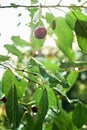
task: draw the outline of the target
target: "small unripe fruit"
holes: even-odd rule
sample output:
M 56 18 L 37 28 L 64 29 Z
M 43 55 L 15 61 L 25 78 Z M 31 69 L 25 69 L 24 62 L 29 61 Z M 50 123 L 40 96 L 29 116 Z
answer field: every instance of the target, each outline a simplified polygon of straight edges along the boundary
M 45 37 L 47 33 L 47 32 L 46 28 L 42 26 L 37 27 L 34 31 L 34 35 L 37 39 L 41 39 L 45 38 Z

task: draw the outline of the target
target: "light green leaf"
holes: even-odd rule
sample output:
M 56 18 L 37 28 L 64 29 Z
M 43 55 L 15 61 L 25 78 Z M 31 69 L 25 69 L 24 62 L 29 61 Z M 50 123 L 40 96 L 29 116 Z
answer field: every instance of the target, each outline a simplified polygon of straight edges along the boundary
M 1 55 L 0 56 L 0 61 L 4 61 L 9 60 L 10 57 L 9 56 Z
M 40 87 L 38 88 L 37 88 L 34 94 L 33 99 L 36 103 L 37 108 L 39 105 L 40 100 L 43 92 L 43 91 Z
M 12 79 L 13 75 L 11 71 L 8 69 L 7 69 L 3 75 L 2 80 L 2 89 L 3 93 L 7 96 L 9 91 L 13 84 Z
M 48 13 L 47 11 L 46 15 L 46 19 L 47 23 L 52 24 L 52 22 L 55 18 L 53 14 L 52 13 Z
M 15 45 L 22 46 L 20 47 L 29 46 L 29 42 L 26 41 L 22 39 L 18 36 L 12 36 L 11 39 Z
M 17 125 L 18 111 L 18 105 L 17 92 L 15 85 L 12 87 L 11 87 L 8 93 L 7 99 L 6 102 L 6 112 L 7 116 L 10 121 L 12 128 L 12 129 L 16 129 L 18 124 Z
M 78 43 L 81 50 L 84 54 L 87 54 L 87 38 L 83 37 L 82 37 L 78 35 L 77 38 Z
M 70 87 L 65 90 L 68 92 L 70 90 L 76 81 L 78 76 L 78 72 L 76 71 L 71 71 L 67 77 L 67 81 L 70 86 Z
M 65 55 L 67 57 L 72 61 L 75 61 L 75 54 L 71 47 L 69 47 L 65 45 L 62 43 L 61 44 L 58 40 L 57 44 L 58 42 L 58 46 L 62 51 Z
M 15 47 L 12 43 L 12 45 L 7 44 L 3 46 L 5 46 L 5 47 L 8 51 L 10 53 L 17 56 L 19 60 L 22 60 L 23 59 L 23 55 L 16 47 L 16 45 Z
M 53 90 L 51 90 L 53 89 L 48 86 L 46 86 L 47 93 L 48 95 L 48 99 L 49 107 L 56 106 L 57 104 L 57 102 L 55 94 Z
M 58 17 L 56 20 L 56 26 L 55 33 L 58 39 L 59 43 L 64 44 L 64 46 L 68 47 L 72 47 L 73 37 L 73 32 L 72 31 L 67 24 L 64 18 L 62 17 Z
M 35 4 L 38 3 L 38 0 L 31 0 L 31 4 Z

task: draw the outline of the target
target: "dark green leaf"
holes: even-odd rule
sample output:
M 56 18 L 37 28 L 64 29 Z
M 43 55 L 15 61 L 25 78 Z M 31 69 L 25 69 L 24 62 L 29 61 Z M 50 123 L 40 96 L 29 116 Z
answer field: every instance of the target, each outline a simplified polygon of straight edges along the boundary
M 20 47 L 29 46 L 29 42 L 26 41 L 22 39 L 18 36 L 12 36 L 11 39 L 15 45 L 22 46 Z
M 23 56 L 23 54 L 15 47 L 17 46 L 6 44 L 8 45 L 4 45 L 6 49 L 7 49 L 9 53 L 13 53 L 12 54 L 17 56 L 19 60 L 22 60 Z
M 20 6 L 15 4 L 16 3 L 10 3 L 11 6 L 15 8 L 18 8 Z
M 72 116 L 73 121 L 75 125 L 79 128 L 81 128 L 86 122 L 87 124 L 87 109 L 83 104 L 79 103 L 78 103 L 75 108 Z
M 9 91 L 13 84 L 12 81 L 13 74 L 12 73 L 8 68 L 3 75 L 2 80 L 2 89 L 3 93 L 7 96 Z
M 32 116 L 28 113 L 25 113 L 24 118 L 23 116 L 23 120 L 25 124 L 25 129 L 22 130 L 32 130 L 34 125 L 34 120 Z
M 48 107 L 48 97 L 46 89 L 43 90 L 43 91 L 39 105 L 40 111 L 38 114 L 38 118 L 33 129 L 34 130 L 42 130 L 42 125 L 44 121 L 45 117 L 47 113 Z
M 77 130 L 77 129 L 73 123 L 69 115 L 65 110 L 61 109 L 61 113 L 57 116 L 55 122 L 56 126 L 58 129 L 59 130 Z
M 79 36 L 87 38 L 87 21 L 83 21 L 78 19 L 77 21 L 76 19 L 75 25 L 75 29 L 74 29 L 76 33 L 77 36 Z
M 6 102 L 6 113 L 8 118 L 9 118 L 11 125 L 13 129 L 16 129 L 18 124 L 17 125 L 18 111 L 18 105 L 17 92 L 15 85 L 12 87 L 11 87 L 8 93 L 8 94 Z
M 55 31 L 56 35 L 58 38 L 59 43 L 61 43 L 65 46 L 67 47 L 71 47 L 72 46 L 73 38 L 73 32 L 72 31 L 67 24 L 64 18 L 62 17 L 60 17 L 56 19 L 56 27 Z
M 20 123 L 24 113 L 24 110 L 22 105 L 18 104 L 18 110 L 17 121 L 17 125 L 19 125 L 19 123 Z
M 9 56 L 1 55 L 0 56 L 0 61 L 4 61 L 9 60 L 10 57 Z

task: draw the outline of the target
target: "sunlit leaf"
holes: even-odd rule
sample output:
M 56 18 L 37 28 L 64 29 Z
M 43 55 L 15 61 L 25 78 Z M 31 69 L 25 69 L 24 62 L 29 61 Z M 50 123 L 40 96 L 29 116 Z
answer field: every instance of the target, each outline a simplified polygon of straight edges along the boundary
M 62 17 L 60 17 L 56 19 L 56 26 L 55 33 L 58 38 L 58 41 L 62 44 L 64 44 L 64 46 L 71 47 L 72 46 L 73 38 L 73 32 L 72 31 L 67 24 L 64 18 Z
M 29 42 L 26 41 L 20 38 L 20 36 L 12 36 L 11 39 L 15 45 L 22 46 L 22 47 L 25 46 L 29 46 Z
M 53 89 L 48 86 L 46 86 L 46 88 L 48 96 L 49 107 L 56 106 L 57 104 L 57 102 L 55 94 L 53 90 L 51 90 Z
M 11 71 L 7 69 L 3 75 L 2 82 L 2 89 L 3 93 L 7 96 L 9 91 L 12 86 L 13 85 L 12 80 L 13 75 Z
M 17 47 L 12 44 L 12 45 L 7 44 L 3 46 L 5 46 L 5 47 L 8 51 L 10 53 L 17 56 L 19 60 L 22 60 L 23 56 L 23 55 L 17 48 Z
M 31 0 L 32 5 L 33 4 L 35 4 L 39 1 L 37 0 Z
M 0 56 L 0 61 L 4 61 L 9 60 L 10 57 L 9 56 L 1 55 Z

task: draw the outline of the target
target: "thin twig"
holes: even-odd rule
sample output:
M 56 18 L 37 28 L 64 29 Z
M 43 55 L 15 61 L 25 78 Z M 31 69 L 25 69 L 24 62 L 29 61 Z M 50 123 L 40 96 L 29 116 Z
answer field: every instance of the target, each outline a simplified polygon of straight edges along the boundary
M 42 5 L 41 4 L 41 8 L 56 8 L 54 7 L 63 8 L 76 8 L 74 7 L 81 8 L 87 8 L 87 6 L 83 5 L 85 6 L 81 5 L 77 6 L 79 5 L 68 5 L 70 6 L 66 5 Z M 12 5 L 6 6 L 8 5 L 4 6 L 0 6 L 0 8 L 20 8 L 18 7 L 23 8 L 39 8 L 40 6 L 40 5 L 30 5 L 32 6 L 28 5 L 30 6 L 24 5 L 15 5 L 17 6 Z

